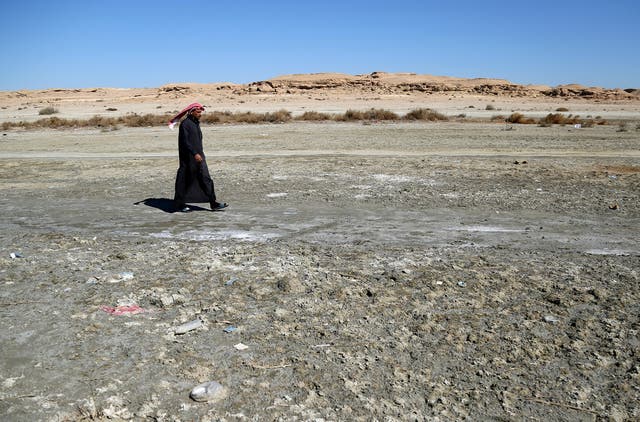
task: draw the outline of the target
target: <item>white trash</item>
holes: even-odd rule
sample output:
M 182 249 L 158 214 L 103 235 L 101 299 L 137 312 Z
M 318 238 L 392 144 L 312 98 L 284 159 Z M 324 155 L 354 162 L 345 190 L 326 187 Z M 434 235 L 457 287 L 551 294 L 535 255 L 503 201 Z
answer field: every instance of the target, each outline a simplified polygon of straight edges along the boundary
M 210 401 L 215 399 L 220 398 L 224 395 L 224 387 L 216 381 L 210 381 L 201 384 L 193 388 L 190 393 L 190 397 L 195 401 L 202 402 Z

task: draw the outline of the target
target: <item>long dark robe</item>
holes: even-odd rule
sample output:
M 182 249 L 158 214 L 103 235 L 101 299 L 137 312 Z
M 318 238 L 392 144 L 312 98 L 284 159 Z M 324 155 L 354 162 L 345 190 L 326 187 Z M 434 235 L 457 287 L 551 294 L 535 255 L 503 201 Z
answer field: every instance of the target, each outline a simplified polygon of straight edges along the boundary
M 176 207 L 182 207 L 188 202 L 202 203 L 203 202 L 215 203 L 216 199 L 213 180 L 210 176 L 202 143 L 203 136 L 200 128 L 199 121 L 189 114 L 181 123 L 179 129 L 178 143 L 179 155 L 179 167 L 176 178 L 174 202 Z M 197 163 L 194 157 L 198 153 L 203 159 L 202 163 Z

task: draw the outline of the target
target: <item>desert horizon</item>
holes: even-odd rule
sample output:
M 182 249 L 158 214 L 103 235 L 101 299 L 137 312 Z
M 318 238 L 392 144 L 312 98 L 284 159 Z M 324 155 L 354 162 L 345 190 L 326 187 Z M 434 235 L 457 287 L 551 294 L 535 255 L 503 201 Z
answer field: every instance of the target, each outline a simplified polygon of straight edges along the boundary
M 403 116 L 415 109 L 427 108 L 432 109 L 450 118 L 461 117 L 489 120 L 520 113 L 538 120 L 551 113 L 566 109 L 570 115 L 619 121 L 635 119 L 640 98 L 640 91 L 636 89 L 608 89 L 571 84 L 554 87 L 535 85 L 518 85 L 502 79 L 476 78 L 470 79 L 409 73 L 373 72 L 365 75 L 352 75 L 336 73 L 322 73 L 285 75 L 246 84 L 219 83 L 174 83 L 152 88 L 57 88 L 38 90 L 0 91 L 0 123 L 6 123 L 4 128 L 24 122 L 33 122 L 55 113 L 56 120 L 65 119 L 115 118 L 133 114 L 163 115 L 175 112 L 191 102 L 200 101 L 210 111 L 237 113 L 270 113 L 283 110 L 295 117 L 311 112 L 335 115 L 354 110 L 381 109 Z

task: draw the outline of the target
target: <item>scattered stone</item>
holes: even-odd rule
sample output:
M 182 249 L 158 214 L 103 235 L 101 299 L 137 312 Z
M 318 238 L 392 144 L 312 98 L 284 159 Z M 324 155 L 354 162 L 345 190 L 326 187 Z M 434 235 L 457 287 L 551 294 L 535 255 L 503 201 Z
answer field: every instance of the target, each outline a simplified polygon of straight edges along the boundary
M 545 322 L 550 323 L 555 323 L 559 322 L 559 319 L 557 317 L 550 315 L 546 315 L 544 318 Z

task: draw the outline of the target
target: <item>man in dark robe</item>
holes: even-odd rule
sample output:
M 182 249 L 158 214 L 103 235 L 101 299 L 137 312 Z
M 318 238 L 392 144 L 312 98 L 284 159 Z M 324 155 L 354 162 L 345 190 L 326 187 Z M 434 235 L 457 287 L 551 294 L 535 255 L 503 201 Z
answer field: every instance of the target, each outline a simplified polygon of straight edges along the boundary
M 204 107 L 198 103 L 193 103 L 185 109 L 170 122 L 170 128 L 186 113 L 187 117 L 181 122 L 179 129 L 178 143 L 179 151 L 179 168 L 176 175 L 174 205 L 177 211 L 188 212 L 192 210 L 187 206 L 187 202 L 209 202 L 212 210 L 222 210 L 229 204 L 217 202 L 215 193 L 214 184 L 208 169 L 202 143 L 203 136 L 200 127 L 200 120 Z

